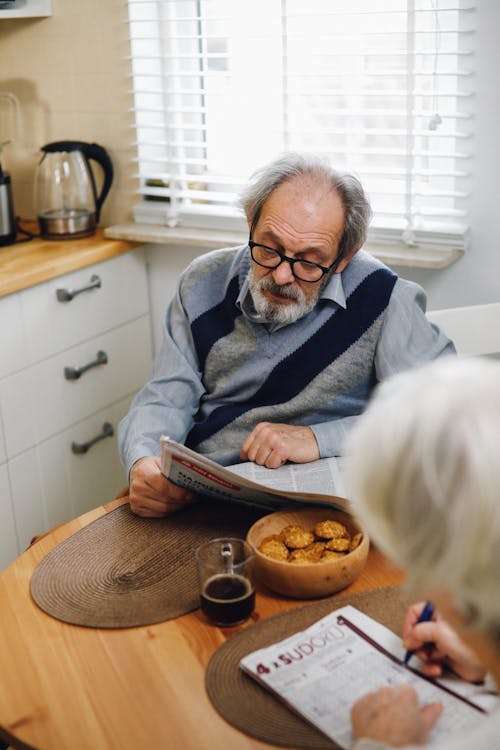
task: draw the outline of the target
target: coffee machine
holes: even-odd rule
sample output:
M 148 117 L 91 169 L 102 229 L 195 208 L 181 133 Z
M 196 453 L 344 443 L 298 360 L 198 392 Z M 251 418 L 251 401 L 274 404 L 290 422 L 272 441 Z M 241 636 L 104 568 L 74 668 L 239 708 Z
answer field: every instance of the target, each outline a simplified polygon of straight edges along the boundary
M 0 160 L 0 246 L 5 246 L 14 243 L 16 239 L 16 221 L 12 197 L 11 180 L 9 173 L 3 171 Z M 0 144 L 0 156 L 2 148 L 6 143 Z
M 6 145 L 13 144 L 18 140 L 21 127 L 21 112 L 19 100 L 12 92 L 0 91 L 0 123 L 1 127 L 0 150 L 0 247 L 15 243 L 18 232 L 24 235 L 28 234 L 19 229 L 17 218 L 15 214 L 13 202 L 11 175 L 2 168 L 2 153 Z M 3 109 L 6 104 L 6 113 Z

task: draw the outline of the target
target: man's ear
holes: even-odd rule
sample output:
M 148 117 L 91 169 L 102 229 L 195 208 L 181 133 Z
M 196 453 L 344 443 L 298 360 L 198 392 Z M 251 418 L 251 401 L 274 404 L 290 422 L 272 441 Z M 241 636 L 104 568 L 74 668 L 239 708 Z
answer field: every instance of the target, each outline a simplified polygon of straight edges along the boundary
M 345 269 L 352 259 L 356 254 L 358 252 L 359 248 L 352 252 L 347 256 L 343 258 L 337 267 L 335 271 L 336 273 L 340 273 Z
M 253 220 L 252 218 L 247 216 L 247 223 L 249 231 L 251 231 Z

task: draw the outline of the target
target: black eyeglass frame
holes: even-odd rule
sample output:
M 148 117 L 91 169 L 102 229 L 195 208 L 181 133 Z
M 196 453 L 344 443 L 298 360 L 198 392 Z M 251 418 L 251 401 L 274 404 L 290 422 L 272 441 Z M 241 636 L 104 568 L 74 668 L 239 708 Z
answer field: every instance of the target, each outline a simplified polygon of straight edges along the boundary
M 336 268 L 342 259 L 338 257 L 330 266 L 326 267 L 314 262 L 301 259 L 302 258 L 292 258 L 288 256 L 276 249 L 263 244 L 254 242 L 250 233 L 248 244 L 251 254 L 252 260 L 259 266 L 270 269 L 277 269 L 284 261 L 290 264 L 291 271 L 294 278 L 307 283 L 317 283 L 322 280 L 325 275 Z M 254 247 L 260 247 L 276 254 L 280 259 L 276 265 L 272 266 L 265 265 L 254 257 L 253 250 Z M 321 271 L 321 276 L 317 279 L 305 279 L 295 273 L 294 266 L 295 263 L 301 263 Z

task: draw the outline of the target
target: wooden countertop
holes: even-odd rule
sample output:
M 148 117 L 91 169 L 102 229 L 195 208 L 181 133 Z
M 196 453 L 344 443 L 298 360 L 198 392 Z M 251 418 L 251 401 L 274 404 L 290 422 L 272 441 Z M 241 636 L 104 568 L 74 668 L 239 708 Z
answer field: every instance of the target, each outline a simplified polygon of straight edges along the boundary
M 98 229 L 95 235 L 81 239 L 52 241 L 35 238 L 30 241 L 15 244 L 0 248 L 0 297 L 10 294 L 73 271 L 133 250 L 138 244 L 131 241 L 106 238 L 103 229 Z

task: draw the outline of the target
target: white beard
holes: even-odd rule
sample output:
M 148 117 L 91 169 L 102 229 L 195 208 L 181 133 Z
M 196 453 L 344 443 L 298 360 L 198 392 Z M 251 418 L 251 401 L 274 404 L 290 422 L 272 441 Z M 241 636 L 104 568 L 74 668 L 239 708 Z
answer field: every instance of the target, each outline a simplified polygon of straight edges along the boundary
M 309 299 L 300 287 L 293 284 L 277 285 L 270 275 L 257 280 L 252 272 L 250 279 L 250 290 L 256 311 L 268 322 L 286 325 L 295 322 L 309 313 L 316 305 L 322 285 L 318 287 L 317 293 Z M 281 304 L 270 300 L 263 294 L 265 289 L 295 301 Z

